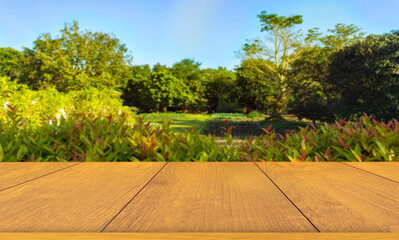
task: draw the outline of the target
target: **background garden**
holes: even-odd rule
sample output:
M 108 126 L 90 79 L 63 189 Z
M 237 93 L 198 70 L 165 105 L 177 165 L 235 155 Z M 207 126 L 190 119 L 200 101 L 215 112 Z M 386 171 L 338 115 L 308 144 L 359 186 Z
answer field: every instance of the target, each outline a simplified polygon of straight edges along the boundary
M 78 22 L 66 24 L 58 36 L 43 33 L 34 43 L 33 49 L 26 48 L 21 52 L 11 48 L 0 48 L 0 102 L 4 104 L 0 114 L 0 161 L 397 161 L 399 152 L 399 110 L 399 32 L 365 36 L 355 25 L 338 24 L 326 34 L 321 34 L 316 27 L 304 33 L 297 29 L 302 22 L 302 16 L 297 15 L 288 17 L 262 12 L 258 15 L 262 36 L 246 41 L 235 54 L 243 61 L 233 72 L 222 67 L 216 69 L 202 69 L 201 64 L 193 59 L 183 59 L 169 67 L 161 64 L 135 66 L 126 46 L 111 34 L 79 29 Z

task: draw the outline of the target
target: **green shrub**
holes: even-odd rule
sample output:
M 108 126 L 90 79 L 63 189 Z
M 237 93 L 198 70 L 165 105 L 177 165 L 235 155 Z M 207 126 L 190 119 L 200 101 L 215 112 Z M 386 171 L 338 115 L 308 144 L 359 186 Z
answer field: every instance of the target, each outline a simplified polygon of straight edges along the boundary
M 222 113 L 231 113 L 235 112 L 235 109 L 239 108 L 239 105 L 236 103 L 227 101 L 221 98 L 218 100 L 217 107 L 217 112 Z
M 50 89 L 34 91 L 29 89 L 26 85 L 17 83 L 5 77 L 0 78 L 0 103 L 2 103 L 4 109 L 0 111 L 0 120 L 6 121 L 7 117 L 6 112 L 6 105 L 14 106 L 18 115 L 22 118 L 19 124 L 24 125 L 39 126 L 50 121 L 55 122 L 59 121 L 60 116 L 69 117 L 77 115 L 85 115 L 92 114 L 96 117 L 100 116 L 117 115 L 125 112 L 130 118 L 133 114 L 128 107 L 122 105 L 122 100 L 118 97 L 112 96 L 112 90 L 99 90 L 94 88 L 76 91 L 71 91 L 67 93 L 61 93 L 54 89 Z
M 243 145 L 239 149 L 241 158 L 253 161 L 360 161 L 399 161 L 399 123 L 396 119 L 386 123 L 379 122 L 366 115 L 358 122 L 350 122 L 343 120 L 332 125 L 327 124 L 323 127 L 317 128 L 308 126 L 295 133 L 294 130 L 289 130 L 286 135 L 278 134 L 271 130 L 271 126 L 265 130 L 266 134 L 262 136 L 245 140 Z
M 199 131 L 193 128 L 180 134 L 172 131 L 170 127 L 170 121 L 155 125 L 145 122 L 143 118 L 137 117 L 133 124 L 128 122 L 126 114 L 104 117 L 99 117 L 78 115 L 66 118 L 61 115 L 59 123 L 45 124 L 36 127 L 20 124 L 22 119 L 18 114 L 16 108 L 7 105 L 7 121 L 0 121 L 0 161 L 239 161 L 238 153 L 235 149 L 228 146 L 220 146 L 215 143 L 215 138 L 200 135 Z
M 0 120 L 0 161 L 399 161 L 399 123 L 396 119 L 386 123 L 378 122 L 367 116 L 363 117 L 359 122 L 351 122 L 343 121 L 317 128 L 313 126 L 302 128 L 296 134 L 294 130 L 290 130 L 285 134 L 275 133 L 270 126 L 265 130 L 265 135 L 247 139 L 238 147 L 232 144 L 232 133 L 235 129 L 225 121 L 222 128 L 227 144 L 223 146 L 216 144 L 215 136 L 203 136 L 194 127 L 182 133 L 176 133 L 170 129 L 170 120 L 165 120 L 161 123 L 154 124 L 147 122 L 141 117 L 137 117 L 134 122 L 129 121 L 126 114 L 94 117 L 93 113 L 89 115 L 75 115 L 65 118 L 61 115 L 59 121 L 35 126 L 20 123 L 25 120 L 18 114 L 18 108 L 6 105 L 6 121 Z
M 253 111 L 251 111 L 248 115 L 249 118 L 259 118 L 263 116 L 263 114 L 255 110 Z

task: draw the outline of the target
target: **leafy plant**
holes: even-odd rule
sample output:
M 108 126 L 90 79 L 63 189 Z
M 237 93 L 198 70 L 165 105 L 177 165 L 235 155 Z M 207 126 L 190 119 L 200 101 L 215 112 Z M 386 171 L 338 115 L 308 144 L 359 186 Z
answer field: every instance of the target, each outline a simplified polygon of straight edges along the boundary
M 278 134 L 271 129 L 271 126 L 264 130 L 266 134 L 262 136 L 245 140 L 243 144 L 239 149 L 240 153 L 240 158 L 256 161 L 399 161 L 399 123 L 396 119 L 387 123 L 379 122 L 365 114 L 359 122 L 351 122 L 343 120 L 332 125 L 326 124 L 318 129 L 313 125 L 302 128 L 296 134 L 292 129 L 285 134 Z
M 134 123 L 128 122 L 126 114 L 113 116 L 112 114 L 106 117 L 96 117 L 92 115 L 76 115 L 68 118 L 60 117 L 60 121 L 35 127 L 28 125 L 21 124 L 22 119 L 18 114 L 17 108 L 7 105 L 7 121 L 0 121 L 0 161 L 238 161 L 238 154 L 234 148 L 228 148 L 217 145 L 214 137 L 207 137 L 202 135 L 194 127 L 182 133 L 177 133 L 171 130 L 169 121 L 165 121 L 161 124 L 153 126 L 150 122 L 145 122 L 143 118 L 137 117 Z
M 20 116 L 18 108 L 6 103 L 6 121 L 0 120 L 0 161 L 399 161 L 399 123 L 396 119 L 387 123 L 379 122 L 366 115 L 358 122 L 351 122 L 343 120 L 332 125 L 326 124 L 317 129 L 314 125 L 308 125 L 297 132 L 288 129 L 285 133 L 277 133 L 273 130 L 271 125 L 263 129 L 265 134 L 259 137 L 251 137 L 238 146 L 232 144 L 232 132 L 234 128 L 225 120 L 223 130 L 227 144 L 222 146 L 217 144 L 214 136 L 204 136 L 194 127 L 181 133 L 174 132 L 171 128 L 171 122 L 166 120 L 155 125 L 150 122 L 145 121 L 143 117 L 135 117 L 133 123 L 125 113 L 115 115 L 111 114 L 107 116 L 81 115 L 73 115 L 67 118 L 61 114 L 58 122 L 54 122 L 35 126 L 24 123 L 24 118 Z
M 29 125 L 33 127 L 49 123 L 49 121 L 54 122 L 59 121 L 60 115 L 67 117 L 71 117 L 75 115 L 87 114 L 92 114 L 96 117 L 101 116 L 107 116 L 111 114 L 115 116 L 125 112 L 130 118 L 133 114 L 129 108 L 122 105 L 122 101 L 118 97 L 112 96 L 112 90 L 100 90 L 93 88 L 75 91 L 70 91 L 67 93 L 61 93 L 54 89 L 50 89 L 36 91 L 30 90 L 25 84 L 19 84 L 15 81 L 11 81 L 7 76 L 0 78 L 0 101 L 3 105 L 4 111 L 0 110 L 0 120 L 7 121 L 6 106 L 8 104 L 16 107 L 17 114 L 22 118 L 20 124 L 23 125 Z
M 263 114 L 255 110 L 253 111 L 252 111 L 248 114 L 248 118 L 259 118 L 263 117 Z

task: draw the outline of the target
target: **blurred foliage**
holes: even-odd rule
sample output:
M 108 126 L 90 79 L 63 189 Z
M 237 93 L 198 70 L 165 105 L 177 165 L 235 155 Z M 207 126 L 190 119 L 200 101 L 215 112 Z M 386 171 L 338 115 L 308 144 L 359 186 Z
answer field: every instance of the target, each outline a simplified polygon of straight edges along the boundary
M 170 70 L 174 77 L 182 80 L 184 84 L 188 86 L 188 91 L 190 94 L 190 100 L 184 103 L 184 109 L 190 109 L 190 111 L 205 111 L 208 101 L 206 97 L 207 85 L 206 78 L 204 78 L 200 68 L 201 63 L 197 62 L 193 59 L 184 59 L 179 62 L 175 63 L 170 69 Z
M 261 64 L 254 60 L 243 60 L 240 67 L 236 69 L 237 73 L 237 85 L 239 92 L 239 102 L 244 104 L 248 112 L 255 110 L 265 112 L 269 111 L 274 112 L 278 111 L 277 108 L 281 108 L 277 99 L 278 89 L 278 83 L 275 78 L 275 74 L 267 68 L 263 67 Z M 263 68 L 262 72 L 258 71 L 249 65 L 254 64 L 258 65 L 258 68 Z
M 123 106 L 120 98 L 116 96 L 112 96 L 113 91 L 109 90 L 100 90 L 93 88 L 83 90 L 71 91 L 67 93 L 59 93 L 55 88 L 35 91 L 29 89 L 26 85 L 17 83 L 11 80 L 7 77 L 0 77 L 0 102 L 4 108 L 0 112 L 0 119 L 4 121 L 7 119 L 6 111 L 7 109 L 7 104 L 15 107 L 15 111 L 21 118 L 19 124 L 26 125 L 33 127 L 39 126 L 50 121 L 55 122 L 59 121 L 60 115 L 69 116 L 84 115 L 91 114 L 96 117 L 111 114 L 115 116 L 121 114 L 122 111 L 127 113 L 129 117 L 133 115 L 130 108 Z
M 248 118 L 260 118 L 264 116 L 265 115 L 255 110 L 253 111 L 252 111 L 248 114 Z
M 0 161 L 111 161 L 239 161 L 238 152 L 229 146 L 220 146 L 215 143 L 215 138 L 201 135 L 194 127 L 182 133 L 174 133 L 170 127 L 170 121 L 152 126 L 150 122 L 144 122 L 143 118 L 137 117 L 132 125 L 125 114 L 113 116 L 112 114 L 106 117 L 101 116 L 96 118 L 92 115 L 83 115 L 65 118 L 61 116 L 59 123 L 46 124 L 34 127 L 27 125 L 21 124 L 21 119 L 15 107 L 7 105 L 7 119 L 0 122 Z
M 356 162 L 369 161 L 399 161 L 399 122 L 396 120 L 389 121 L 388 123 L 378 122 L 370 116 L 364 115 L 359 122 L 351 122 L 343 120 L 332 125 L 328 124 L 319 128 L 307 126 L 295 134 L 295 130 L 288 130 L 286 134 L 275 133 L 270 126 L 264 129 L 266 134 L 262 136 L 245 140 L 243 145 L 239 149 L 240 153 L 240 157 L 249 161 L 292 161 L 296 162 L 301 161 L 352 161 Z
M 6 104 L 6 120 L 0 120 L 0 161 L 6 162 L 27 161 L 55 161 L 59 162 L 74 161 L 190 161 L 294 161 L 399 161 L 399 122 L 395 120 L 385 123 L 379 122 L 366 115 L 358 122 L 341 121 L 331 125 L 326 124 L 319 128 L 307 126 L 295 134 L 295 130 L 290 130 L 283 134 L 274 132 L 271 125 L 264 129 L 265 135 L 244 140 L 240 146 L 233 145 L 232 133 L 235 128 L 225 120 L 222 128 L 226 144 L 222 145 L 217 144 L 215 137 L 201 135 L 194 127 L 181 133 L 177 133 L 171 130 L 169 121 L 164 121 L 160 124 L 153 125 L 149 122 L 145 122 L 143 118 L 137 117 L 133 123 L 127 120 L 127 114 L 94 117 L 93 115 L 79 115 L 65 118 L 61 115 L 58 122 L 36 126 L 21 124 L 22 118 L 15 107 Z
M 0 76 L 7 76 L 14 80 L 15 79 L 21 74 L 22 58 L 23 54 L 20 52 L 14 49 L 10 48 L 0 48 Z
M 337 52 L 332 56 L 332 60 L 330 66 L 330 72 L 327 81 L 330 86 L 328 90 L 332 93 L 333 99 L 333 106 L 334 112 L 338 118 L 358 119 L 364 112 L 375 115 L 375 119 L 388 121 L 399 116 L 399 31 L 387 34 L 379 35 L 371 35 L 362 41 L 345 48 Z
M 333 122 L 335 118 L 331 99 L 337 97 L 332 93 L 327 79 L 328 79 L 331 71 L 334 71 L 331 64 L 333 55 L 340 51 L 344 51 L 345 47 L 355 44 L 363 39 L 364 33 L 360 32 L 361 29 L 353 25 L 337 24 L 334 28 L 328 30 L 329 34 L 325 35 L 319 33 L 318 28 L 310 29 L 305 40 L 304 44 L 299 52 L 298 57 L 291 65 L 288 75 L 289 77 L 288 84 L 290 91 L 290 112 L 294 113 L 299 119 L 306 118 L 311 119 L 315 125 L 316 120 Z
M 60 36 L 54 38 L 48 33 L 41 35 L 34 43 L 33 49 L 25 48 L 23 61 L 22 72 L 19 81 L 27 84 L 34 89 L 38 89 L 55 88 L 59 91 L 64 92 L 72 90 L 78 90 L 93 87 L 100 89 L 123 87 L 128 76 L 128 66 L 132 58 L 127 53 L 127 49 L 125 45 L 120 43 L 118 39 L 112 35 L 100 32 L 84 31 L 79 31 L 78 21 L 70 25 L 66 24 L 60 32 Z
M 202 74 L 203 78 L 207 79 L 206 82 L 206 95 L 208 110 L 210 112 L 220 111 L 220 102 L 224 102 L 234 104 L 236 104 L 240 90 L 237 86 L 236 73 L 232 71 L 227 70 L 226 68 L 218 67 L 218 69 L 206 69 L 202 70 Z

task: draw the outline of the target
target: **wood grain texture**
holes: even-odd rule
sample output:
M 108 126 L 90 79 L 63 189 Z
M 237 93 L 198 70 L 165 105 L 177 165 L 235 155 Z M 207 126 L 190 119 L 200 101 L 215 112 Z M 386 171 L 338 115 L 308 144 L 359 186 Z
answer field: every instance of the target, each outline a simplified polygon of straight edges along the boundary
M 2 162 L 0 165 L 0 191 L 2 190 L 42 176 L 59 170 L 73 166 L 80 163 L 62 162 L 58 163 L 38 162 Z
M 265 172 L 282 190 L 310 220 L 321 232 L 399 232 L 399 184 L 391 181 L 340 163 L 327 163 L 257 163 Z
M 228 163 L 214 162 L 193 163 L 189 162 L 170 162 L 105 229 L 105 232 L 262 232 L 316 232 L 316 230 L 253 163 L 233 162 Z
M 375 174 L 395 181 L 399 183 L 399 162 L 346 162 L 342 164 L 346 164 Z
M 163 240 L 235 240 L 233 239 L 258 240 L 260 239 L 265 240 L 366 240 L 395 240 L 399 239 L 399 233 L 0 233 L 0 240 L 69 240 L 73 239 L 84 240 Z
M 145 163 L 115 162 L 109 163 L 97 162 L 95 163 L 84 163 L 44 177 L 0 192 L 0 232 L 97 232 L 122 209 L 166 163 Z

